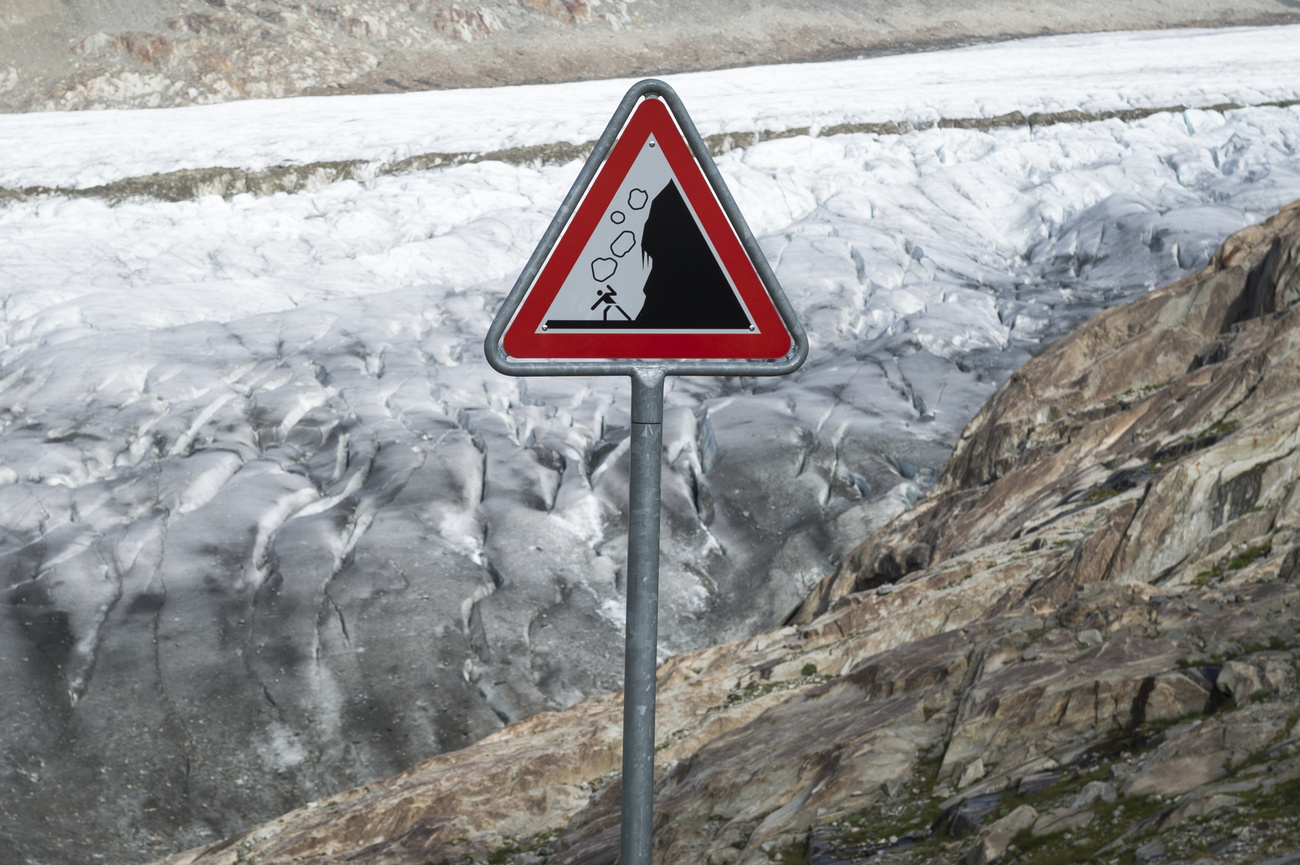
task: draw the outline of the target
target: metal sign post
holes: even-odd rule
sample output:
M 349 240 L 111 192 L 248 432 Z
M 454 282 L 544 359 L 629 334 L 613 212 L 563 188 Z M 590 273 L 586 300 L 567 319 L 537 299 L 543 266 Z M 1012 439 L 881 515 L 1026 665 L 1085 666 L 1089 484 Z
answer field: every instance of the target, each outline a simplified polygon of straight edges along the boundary
M 632 381 L 631 471 L 629 482 L 629 534 L 628 547 L 622 774 L 621 864 L 650 865 L 655 739 L 655 711 L 657 656 L 657 633 L 663 397 L 665 376 L 661 368 L 634 370 Z
M 497 371 L 515 376 L 628 375 L 633 383 L 625 660 L 621 865 L 650 865 L 652 843 L 662 427 L 665 378 L 669 375 L 769 376 L 789 374 L 801 366 L 809 349 L 806 335 L 675 91 L 659 80 L 636 83 L 625 96 L 494 321 L 485 340 L 486 358 Z

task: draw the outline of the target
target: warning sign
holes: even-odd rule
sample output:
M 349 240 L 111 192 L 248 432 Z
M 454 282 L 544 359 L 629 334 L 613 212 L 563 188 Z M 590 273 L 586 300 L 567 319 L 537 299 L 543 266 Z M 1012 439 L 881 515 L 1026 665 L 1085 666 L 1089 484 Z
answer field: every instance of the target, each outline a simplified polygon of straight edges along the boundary
M 651 862 L 655 741 L 656 643 L 665 377 L 669 375 L 785 375 L 798 369 L 808 354 L 808 340 L 677 96 L 665 83 L 651 79 L 630 88 L 484 339 L 486 357 L 494 369 L 509 375 L 630 375 L 631 382 L 625 683 L 620 858 L 623 863 Z
M 773 359 L 787 356 L 793 338 L 773 298 L 781 293 L 754 242 L 747 248 L 700 163 L 710 157 L 701 147 L 692 149 L 664 99 L 648 98 L 638 103 L 537 273 L 512 307 L 501 311 L 508 319 L 502 343 L 506 355 L 523 359 Z

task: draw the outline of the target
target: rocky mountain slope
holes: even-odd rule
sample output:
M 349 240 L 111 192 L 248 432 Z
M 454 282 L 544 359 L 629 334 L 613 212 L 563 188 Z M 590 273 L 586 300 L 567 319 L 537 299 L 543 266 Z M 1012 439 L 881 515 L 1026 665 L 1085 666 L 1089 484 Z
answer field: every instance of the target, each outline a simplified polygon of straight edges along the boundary
M 943 477 L 916 507 L 879 531 L 824 580 L 787 628 L 673 658 L 660 669 L 656 863 L 987 863 L 1003 858 L 1023 862 L 1296 862 L 1300 855 L 1300 700 L 1297 691 L 1300 627 L 1300 201 L 1228 239 L 1206 269 L 1101 315 L 1048 348 L 1004 383 L 965 431 Z M 441 755 L 387 781 L 319 801 L 234 838 L 166 860 L 170 863 L 529 863 L 605 865 L 618 855 L 620 700 L 612 694 L 518 722 L 459 752 Z
M 1294 0 L 1189 0 L 1128 4 L 1100 2 L 1025 5 L 1014 0 L 977 0 L 973 2 L 862 3 L 855 0 L 524 0 L 347 0 L 7 0 L 0 4 L 0 111 L 171 106 L 298 95 L 387 92 L 632 76 L 899 51 L 920 45 L 1065 32 L 1285 22 L 1300 20 Z

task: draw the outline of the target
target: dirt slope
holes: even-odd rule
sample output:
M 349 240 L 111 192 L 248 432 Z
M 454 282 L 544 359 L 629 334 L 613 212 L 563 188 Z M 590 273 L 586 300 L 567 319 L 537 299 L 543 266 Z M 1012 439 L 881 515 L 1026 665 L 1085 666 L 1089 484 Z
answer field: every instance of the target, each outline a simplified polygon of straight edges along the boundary
M 1120 3 L 1107 0 L 1028 5 L 1017 0 L 920 0 L 908 3 L 847 0 L 403 0 L 6 0 L 0 4 L 0 112 L 60 109 L 157 107 L 309 94 L 365 93 L 619 77 L 907 51 L 932 46 L 1059 32 L 1279 23 L 1300 20 L 1297 0 L 1173 0 Z

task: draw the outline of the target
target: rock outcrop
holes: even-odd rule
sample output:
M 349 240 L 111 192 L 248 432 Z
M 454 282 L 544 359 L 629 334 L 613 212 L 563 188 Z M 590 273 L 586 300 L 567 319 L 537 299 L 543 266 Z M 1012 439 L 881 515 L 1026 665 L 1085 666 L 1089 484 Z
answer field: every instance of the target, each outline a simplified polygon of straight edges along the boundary
M 654 861 L 666 863 L 873 862 L 1113 861 L 1290 862 L 1300 845 L 1300 698 L 1300 492 L 1300 201 L 1271 219 L 1228 238 L 1207 269 L 1099 316 L 1047 349 L 1007 381 L 966 429 L 945 474 L 930 493 L 840 564 L 783 630 L 672 658 L 661 667 Z M 230 840 L 165 860 L 172 865 L 477 862 L 606 865 L 618 853 L 620 699 L 612 694 L 518 722 L 459 752 L 441 755 L 389 781 L 317 802 Z
M 160 107 L 288 96 L 388 92 L 619 77 L 854 56 L 864 52 L 908 50 L 916 45 L 1033 35 L 1040 33 L 1289 22 L 1300 19 L 1294 10 L 1272 0 L 1172 0 L 1156 8 L 1124 3 L 1100 10 L 1089 5 L 1053 4 L 1031 7 L 1005 0 L 945 4 L 869 6 L 850 0 L 805 0 L 796 6 L 772 0 L 658 0 L 413 0 L 397 3 L 380 0 L 172 0 L 162 3 L 133 0 L 9 0 L 0 7 L 0 111 Z

